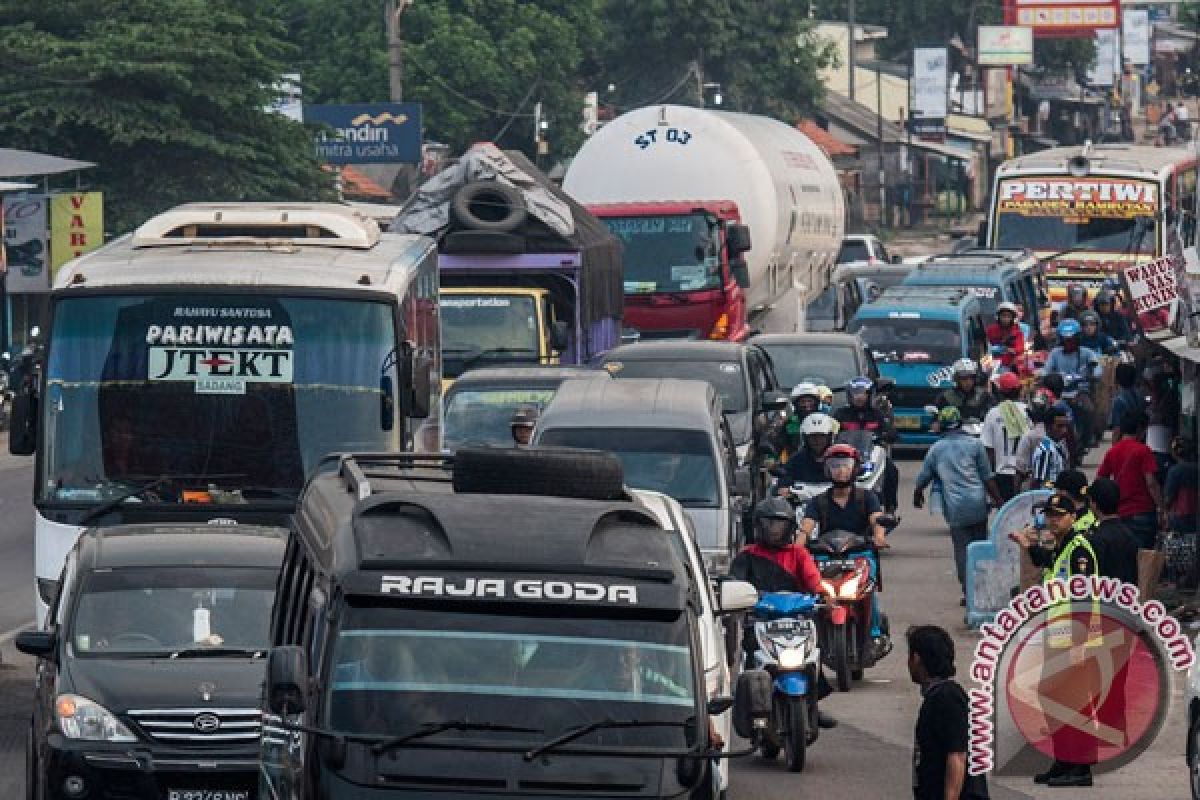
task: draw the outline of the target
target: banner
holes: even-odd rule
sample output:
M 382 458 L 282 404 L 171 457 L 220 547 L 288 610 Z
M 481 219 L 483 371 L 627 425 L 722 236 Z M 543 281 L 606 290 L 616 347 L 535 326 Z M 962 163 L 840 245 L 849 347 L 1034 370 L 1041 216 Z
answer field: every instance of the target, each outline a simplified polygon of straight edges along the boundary
M 45 293 L 49 291 L 49 280 L 47 236 L 48 200 L 44 194 L 6 194 L 3 199 L 4 217 L 4 236 L 7 266 L 6 289 L 9 294 Z
M 1033 29 L 1028 27 L 1014 26 L 997 26 L 981 25 L 978 29 L 978 52 L 977 62 L 979 66 L 1011 66 L 1028 65 L 1033 63 Z
M 1151 61 L 1151 26 L 1148 12 L 1144 10 L 1135 10 L 1131 9 L 1124 12 L 1123 29 L 1123 42 L 1124 58 L 1135 65 L 1148 65 Z
M 1116 77 L 1120 72 L 1119 52 L 1117 31 L 1109 29 L 1095 31 L 1096 51 L 1096 62 L 1088 71 L 1088 82 L 1094 86 L 1113 86 Z
M 1003 213 L 1015 213 L 1027 216 L 1052 216 L 1056 217 L 1126 219 L 1141 217 L 1154 217 L 1158 209 L 1158 187 L 1152 183 L 1134 180 L 1079 178 L 1060 178 L 1048 179 L 1035 178 L 1005 180 L 1000 184 L 997 211 Z
M 420 164 L 422 160 L 422 106 L 418 103 L 371 103 L 340 105 L 303 105 L 303 116 L 305 123 L 316 123 L 327 127 L 316 135 L 317 158 L 326 164 L 407 163 Z
M 1005 0 L 1005 24 L 1031 27 L 1036 38 L 1090 37 L 1097 30 L 1118 28 L 1121 18 L 1121 0 Z
M 1190 303 L 1185 303 L 1186 278 L 1182 259 L 1174 256 L 1165 256 L 1149 262 L 1122 268 L 1122 275 L 1140 326 L 1147 337 L 1154 338 L 1153 334 L 1165 331 L 1174 334 L 1172 326 L 1180 322 L 1178 317 L 1189 313 Z
M 103 243 L 103 200 L 101 192 L 73 192 L 53 195 L 50 204 L 50 247 L 52 280 L 59 267 L 72 259 L 97 248 Z
M 929 118 L 946 118 L 948 111 L 948 57 L 946 48 L 915 48 L 913 56 L 913 89 L 912 110 L 915 116 Z

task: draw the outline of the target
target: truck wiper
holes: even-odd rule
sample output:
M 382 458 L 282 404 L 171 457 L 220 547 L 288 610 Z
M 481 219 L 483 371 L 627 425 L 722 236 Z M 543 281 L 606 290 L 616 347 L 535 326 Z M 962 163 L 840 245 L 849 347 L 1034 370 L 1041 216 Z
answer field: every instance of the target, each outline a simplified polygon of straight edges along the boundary
M 530 733 L 542 732 L 542 729 L 520 726 L 513 726 L 495 723 L 473 723 L 463 719 L 459 719 L 425 725 L 417 730 L 410 733 L 376 742 L 371 748 L 372 752 L 377 756 L 385 752 L 413 741 L 435 735 L 449 730 L 466 731 L 484 731 Z
M 256 650 L 232 647 L 194 647 L 177 650 L 171 653 L 169 657 L 173 659 L 184 658 L 205 658 L 238 657 L 262 658 L 265 654 L 265 650 Z
M 531 761 L 544 754 L 598 730 L 605 729 L 639 728 L 652 727 L 689 727 L 694 725 L 694 717 L 683 721 L 669 720 L 617 720 L 610 718 L 601 719 L 572 728 L 536 747 L 526 752 L 523 757 L 525 761 Z
M 121 493 L 116 497 L 89 510 L 80 518 L 77 524 L 82 526 L 116 509 L 129 500 L 161 487 L 172 480 L 174 476 L 162 475 Z

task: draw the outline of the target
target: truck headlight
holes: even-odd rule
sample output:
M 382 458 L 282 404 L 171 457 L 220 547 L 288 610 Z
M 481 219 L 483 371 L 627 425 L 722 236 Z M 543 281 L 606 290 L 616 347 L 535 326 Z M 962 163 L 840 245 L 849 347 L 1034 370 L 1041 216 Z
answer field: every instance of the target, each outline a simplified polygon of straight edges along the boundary
M 780 667 L 784 669 L 798 669 L 804 666 L 806 659 L 806 648 L 802 647 L 782 648 L 778 655 L 778 662 Z
M 58 727 L 67 738 L 87 741 L 128 742 L 137 741 L 136 737 L 126 728 L 116 716 L 102 706 L 85 697 L 72 694 L 61 694 L 56 698 L 55 711 Z

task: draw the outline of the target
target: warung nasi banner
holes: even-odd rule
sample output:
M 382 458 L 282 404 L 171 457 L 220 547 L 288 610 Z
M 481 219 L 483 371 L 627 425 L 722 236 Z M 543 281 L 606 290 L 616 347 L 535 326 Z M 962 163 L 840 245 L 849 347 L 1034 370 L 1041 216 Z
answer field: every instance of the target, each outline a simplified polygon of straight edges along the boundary
M 1170 328 L 1180 297 L 1179 274 L 1182 270 L 1176 257 L 1166 256 L 1149 262 L 1125 267 L 1122 271 L 1139 324 L 1147 335 Z

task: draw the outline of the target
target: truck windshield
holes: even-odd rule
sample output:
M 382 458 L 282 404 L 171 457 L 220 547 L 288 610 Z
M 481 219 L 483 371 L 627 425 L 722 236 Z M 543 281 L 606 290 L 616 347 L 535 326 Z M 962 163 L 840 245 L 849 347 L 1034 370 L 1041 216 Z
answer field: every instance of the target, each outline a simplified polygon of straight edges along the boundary
M 538 439 L 538 445 L 576 447 L 611 451 L 622 461 L 626 483 L 633 488 L 657 491 L 669 495 L 685 506 L 714 507 L 718 505 L 717 467 L 710 437 L 699 431 L 644 428 L 553 428 L 545 431 Z
M 448 378 L 456 378 L 469 368 L 506 363 L 538 363 L 540 355 L 539 341 L 540 335 L 535 297 L 514 295 L 482 294 L 443 294 L 440 299 L 443 351 L 443 375 Z
M 1004 248 L 1022 248 L 1057 252 L 1074 248 L 1104 252 L 1151 255 L 1156 252 L 1157 240 L 1156 216 L 1159 210 L 1158 187 L 1154 182 L 1091 176 L 1081 179 L 1058 176 L 1051 178 L 1025 177 L 1000 181 L 996 203 L 995 245 Z
M 624 245 L 624 292 L 630 294 L 684 292 L 717 289 L 722 286 L 722 274 L 719 253 L 720 242 L 716 227 L 706 214 L 682 214 L 612 217 L 607 217 L 603 220 Z
M 807 343 L 790 344 L 762 344 L 770 357 L 781 386 L 790 387 L 817 376 L 822 384 L 831 387 L 842 387 L 851 379 L 861 374 L 863 369 L 854 347 L 842 346 L 816 345 Z
M 452 388 L 447 395 L 443 434 L 446 448 L 453 450 L 463 446 L 495 445 L 508 446 L 513 444 L 511 425 L 513 415 L 518 408 L 525 406 L 543 408 L 551 401 L 556 391 L 553 387 L 531 389 L 505 388 L 459 390 Z
M 56 307 L 47 361 L 38 496 L 41 501 L 95 504 L 108 501 L 157 476 L 172 475 L 182 483 L 134 499 L 144 502 L 249 502 L 293 494 L 323 455 L 337 451 L 390 451 L 403 449 L 404 422 L 394 410 L 399 396 L 393 305 L 346 299 L 278 297 L 258 294 L 238 294 L 74 297 L 61 300 Z
M 81 657 L 148 657 L 206 648 L 258 651 L 269 645 L 269 624 L 277 574 L 273 569 L 231 567 L 137 567 L 85 573 L 69 630 L 74 653 Z
M 617 378 L 669 378 L 687 380 L 700 380 L 709 382 L 721 397 L 723 410 L 728 413 L 741 413 L 747 411 L 748 404 L 745 379 L 740 363 L 734 362 L 683 360 L 675 361 L 639 359 L 625 361 L 615 360 L 604 363 L 604 368 Z
M 570 616 L 473 613 L 374 606 L 347 608 L 332 651 L 325 712 L 329 728 L 347 732 L 388 735 L 458 718 L 478 723 L 521 723 L 544 730 L 536 733 L 481 731 L 454 732 L 422 740 L 423 746 L 452 745 L 458 739 L 535 743 L 579 725 L 608 717 L 686 722 L 695 717 L 697 701 L 687 627 L 682 616 L 671 621 L 583 616 L 581 609 L 573 609 Z M 601 729 L 567 747 L 684 748 L 694 745 L 699 732 L 691 728 Z
M 859 332 L 879 362 L 921 365 L 929 364 L 946 365 L 964 357 L 961 331 L 958 323 L 950 320 L 938 320 L 915 318 L 870 318 L 851 322 L 847 332 Z

